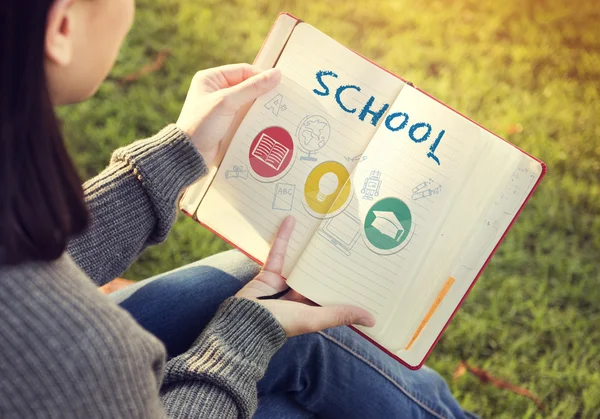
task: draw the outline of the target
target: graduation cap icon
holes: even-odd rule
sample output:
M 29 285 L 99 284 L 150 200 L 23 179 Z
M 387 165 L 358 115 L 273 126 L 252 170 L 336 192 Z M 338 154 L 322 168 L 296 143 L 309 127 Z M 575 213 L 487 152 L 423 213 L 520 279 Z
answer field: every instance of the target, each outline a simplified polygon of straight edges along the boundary
M 405 231 L 401 223 L 397 218 L 394 212 L 388 211 L 372 211 L 376 218 L 372 221 L 371 226 L 378 230 L 382 234 L 387 236 L 398 242 L 400 242 L 401 237 Z

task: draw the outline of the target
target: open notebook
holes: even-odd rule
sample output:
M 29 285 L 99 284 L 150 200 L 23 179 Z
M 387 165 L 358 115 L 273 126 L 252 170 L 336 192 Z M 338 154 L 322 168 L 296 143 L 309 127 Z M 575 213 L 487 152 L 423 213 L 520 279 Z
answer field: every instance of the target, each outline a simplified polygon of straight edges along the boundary
M 545 173 L 544 164 L 310 26 L 287 14 L 281 14 L 274 25 L 255 61 L 255 66 L 280 68 L 284 77 L 279 87 L 239 113 L 218 159 L 218 167 L 186 191 L 180 203 L 182 209 L 211 230 L 259 262 L 265 261 L 271 241 L 285 216 L 292 214 L 298 222 L 287 253 L 284 275 L 290 287 L 319 304 L 355 304 L 368 310 L 378 319 L 376 327 L 355 329 L 411 369 L 420 367 L 518 213 Z

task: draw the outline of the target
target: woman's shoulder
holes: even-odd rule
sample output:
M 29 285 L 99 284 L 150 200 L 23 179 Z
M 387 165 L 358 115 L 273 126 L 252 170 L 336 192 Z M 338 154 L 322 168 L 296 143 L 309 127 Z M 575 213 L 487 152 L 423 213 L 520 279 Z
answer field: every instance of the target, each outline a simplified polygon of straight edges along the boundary
M 144 331 L 129 314 L 107 298 L 74 262 L 66 252 L 59 259 L 48 262 L 31 262 L 13 266 L 0 266 L 0 311 L 4 311 L 2 318 L 5 326 L 20 327 L 27 327 L 28 335 L 34 336 L 36 332 L 53 333 L 55 337 L 59 337 L 67 341 L 78 331 L 84 332 L 87 338 L 109 334 L 115 337 L 122 334 L 130 339 L 141 338 L 159 343 L 153 336 Z
M 34 262 L 8 267 L 0 267 L 0 353 L 5 353 L 5 345 L 21 353 L 27 353 L 34 358 L 42 354 L 57 361 L 62 357 L 77 356 L 70 361 L 80 361 L 85 364 L 94 363 L 105 364 L 98 354 L 103 352 L 106 357 L 126 357 L 122 350 L 145 352 L 153 361 L 164 357 L 164 347 L 160 341 L 146 331 L 124 310 L 108 299 L 65 253 L 57 260 L 50 262 Z M 38 349 L 39 344 L 44 347 L 43 352 Z

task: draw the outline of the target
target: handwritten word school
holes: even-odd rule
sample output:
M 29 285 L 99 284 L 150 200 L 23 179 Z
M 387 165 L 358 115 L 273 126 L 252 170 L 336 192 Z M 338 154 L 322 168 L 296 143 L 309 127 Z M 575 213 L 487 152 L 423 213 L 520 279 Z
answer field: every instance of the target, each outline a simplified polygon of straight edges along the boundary
M 407 128 L 409 138 L 416 143 L 422 143 L 426 141 L 430 138 L 432 131 L 432 127 L 429 123 L 423 122 L 416 122 L 409 126 L 409 117 L 408 113 L 402 112 L 395 112 L 387 115 L 384 122 L 386 128 L 393 132 L 399 131 Z M 390 106 L 386 103 L 377 110 L 372 109 L 376 97 L 371 96 L 358 115 L 358 117 L 362 122 L 369 114 L 371 117 L 371 124 L 375 127 Z M 329 86 L 325 84 L 324 79 L 326 77 L 338 78 L 338 75 L 332 71 L 326 70 L 321 70 L 316 73 L 316 80 L 322 88 L 313 90 L 314 93 L 320 96 L 328 96 L 331 92 Z M 347 90 L 352 90 L 361 91 L 361 87 L 356 85 L 340 85 L 335 91 L 335 100 L 342 110 L 348 113 L 353 114 L 357 112 L 357 108 L 350 108 L 345 105 L 342 100 L 342 94 Z M 445 130 L 441 130 L 431 145 L 427 157 L 432 159 L 440 166 L 440 161 L 435 152 L 441 140 L 445 133 Z

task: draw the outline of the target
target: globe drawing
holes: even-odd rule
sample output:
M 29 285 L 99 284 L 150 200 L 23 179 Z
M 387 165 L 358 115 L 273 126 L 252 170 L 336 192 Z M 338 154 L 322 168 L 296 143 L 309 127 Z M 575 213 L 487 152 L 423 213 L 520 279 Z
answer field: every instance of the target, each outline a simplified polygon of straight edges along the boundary
M 300 159 L 302 160 L 317 161 L 312 155 L 325 146 L 330 137 L 331 131 L 330 125 L 326 119 L 319 115 L 310 115 L 303 119 L 298 126 L 296 133 L 299 148 L 307 154 L 306 156 L 301 156 Z

